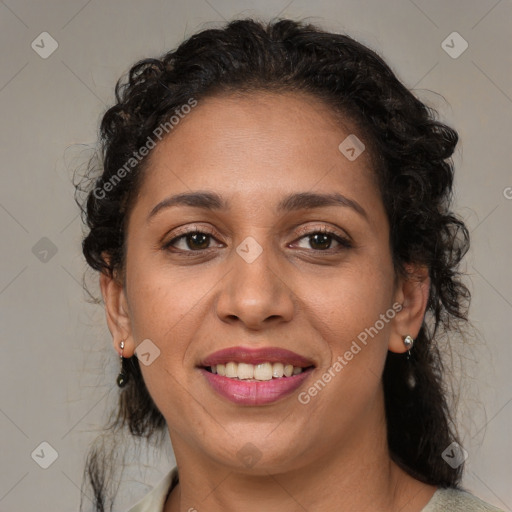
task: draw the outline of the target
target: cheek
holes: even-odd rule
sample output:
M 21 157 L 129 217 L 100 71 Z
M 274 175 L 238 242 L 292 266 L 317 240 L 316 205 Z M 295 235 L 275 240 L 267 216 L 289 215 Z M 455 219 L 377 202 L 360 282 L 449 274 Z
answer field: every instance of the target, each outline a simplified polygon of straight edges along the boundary
M 215 277 L 203 271 L 200 275 L 191 276 L 190 269 L 177 269 L 163 263 L 144 265 L 137 261 L 136 254 L 127 266 L 127 280 L 130 285 L 128 292 L 133 331 L 136 343 L 148 337 L 165 348 L 172 344 L 174 349 L 178 347 L 181 340 L 186 340 L 194 330 L 194 319 L 198 318 L 197 311 L 201 309 L 204 299 L 215 283 Z
M 393 274 L 390 265 L 375 265 L 374 263 L 355 267 L 340 268 L 339 272 L 333 273 L 328 280 L 317 281 L 311 280 L 303 282 L 301 286 L 306 287 L 301 295 L 306 298 L 309 315 L 309 320 L 322 335 L 324 341 L 328 342 L 331 352 L 335 355 L 341 354 L 348 350 L 353 340 L 364 339 L 364 333 L 373 327 L 377 321 L 378 335 L 374 335 L 372 339 L 384 340 L 389 330 L 391 318 L 386 318 L 387 322 L 382 323 L 379 319 L 391 309 L 393 294 Z
M 325 351 L 329 353 L 324 367 L 320 368 L 316 379 L 301 397 L 301 403 L 308 403 L 310 417 L 329 418 L 328 423 L 322 422 L 321 444 L 328 450 L 330 440 L 343 431 L 350 431 L 357 422 L 368 420 L 372 412 L 381 401 L 381 377 L 388 351 L 388 342 L 391 325 L 395 313 L 392 307 L 393 278 L 388 273 L 376 269 L 366 272 L 345 272 L 330 280 L 329 288 L 310 285 L 308 321 L 322 338 Z
M 157 347 L 159 355 L 149 366 L 141 365 L 141 369 L 148 391 L 161 411 L 174 410 L 185 407 L 189 397 L 182 389 L 190 386 L 190 367 L 198 362 L 192 357 L 193 340 L 211 311 L 211 293 L 224 275 L 206 268 L 201 271 L 192 271 L 190 267 L 177 268 L 162 262 L 148 264 L 148 259 L 139 254 L 135 253 L 129 255 L 127 262 L 128 302 L 129 300 L 132 332 L 136 346 L 148 338 Z
M 209 290 L 208 284 L 200 280 L 191 284 L 190 279 L 185 281 L 167 268 L 137 267 L 141 270 L 136 270 L 135 259 L 131 276 L 129 297 L 132 331 L 136 346 L 148 339 L 157 347 L 158 355 L 150 365 L 140 364 L 143 379 L 150 395 L 165 418 L 173 418 L 173 427 L 186 432 L 186 425 L 181 424 L 181 415 L 175 412 L 187 410 L 189 406 L 190 396 L 184 391 L 189 385 L 186 367 L 187 355 L 191 340 L 200 326 L 198 320 L 204 316 L 201 300 Z
M 310 322 L 323 339 L 324 346 L 331 354 L 324 368 L 321 368 L 315 384 L 306 390 L 307 396 L 303 396 L 304 401 L 310 399 L 309 405 L 318 417 L 328 415 L 332 419 L 333 435 L 342 424 L 348 427 L 353 418 L 363 417 L 367 408 L 377 399 L 381 385 L 381 376 L 388 349 L 388 339 L 391 326 L 395 313 L 392 307 L 394 277 L 391 264 L 383 263 L 377 265 L 374 260 L 366 264 L 362 263 L 356 267 L 346 268 L 330 277 L 328 287 L 323 283 L 309 284 L 308 300 L 311 307 L 308 314 Z

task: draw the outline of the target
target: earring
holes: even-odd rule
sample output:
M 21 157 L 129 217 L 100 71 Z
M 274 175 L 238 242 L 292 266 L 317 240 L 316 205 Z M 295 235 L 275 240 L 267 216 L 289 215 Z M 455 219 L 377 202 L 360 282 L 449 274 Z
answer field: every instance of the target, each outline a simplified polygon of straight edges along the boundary
M 127 383 L 129 379 L 128 380 L 128 375 L 125 373 L 123 365 L 123 352 L 125 344 L 124 341 L 120 341 L 121 355 L 120 354 L 121 361 L 121 369 L 116 380 L 117 384 L 120 388 L 123 388 Z
M 407 383 L 408 387 L 412 390 L 416 387 L 416 377 L 415 379 L 413 368 L 410 362 L 410 351 L 414 344 L 414 339 L 408 334 L 403 340 L 404 345 L 407 349 L 407 359 L 409 362 L 407 365 L 408 369 L 407 370 Z
M 414 344 L 414 340 L 410 335 L 406 335 L 403 341 L 403 342 L 407 349 L 408 349 L 410 355 L 410 350 L 413 346 Z

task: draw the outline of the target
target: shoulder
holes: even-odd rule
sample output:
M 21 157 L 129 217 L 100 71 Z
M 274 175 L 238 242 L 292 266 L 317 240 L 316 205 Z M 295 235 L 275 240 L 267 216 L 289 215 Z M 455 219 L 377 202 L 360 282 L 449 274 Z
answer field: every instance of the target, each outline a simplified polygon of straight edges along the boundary
M 463 490 L 451 488 L 441 488 L 436 491 L 427 505 L 421 512 L 504 512 L 499 509 L 489 504 L 484 502 L 475 496 Z
M 177 467 L 175 467 L 147 494 L 137 503 L 126 512 L 162 512 L 168 493 L 178 484 L 178 476 Z

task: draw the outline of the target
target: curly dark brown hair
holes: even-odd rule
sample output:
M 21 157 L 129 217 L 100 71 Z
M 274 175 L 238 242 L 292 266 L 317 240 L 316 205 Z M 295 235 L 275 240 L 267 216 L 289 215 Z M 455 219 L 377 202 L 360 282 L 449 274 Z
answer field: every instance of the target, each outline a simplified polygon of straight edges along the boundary
M 83 243 L 83 252 L 88 263 L 94 270 L 122 279 L 124 262 L 125 222 L 139 187 L 147 158 L 127 163 L 150 138 L 155 139 L 155 130 L 185 105 L 217 94 L 255 91 L 304 92 L 323 100 L 334 113 L 339 113 L 358 127 L 368 143 L 376 177 L 390 224 L 390 246 L 397 274 L 406 274 L 406 264 L 419 264 L 428 267 L 431 283 L 426 316 L 410 358 L 389 352 L 383 375 L 389 449 L 393 459 L 410 474 L 421 481 L 442 487 L 459 485 L 463 466 L 454 469 L 441 458 L 442 451 L 458 437 L 450 413 L 442 363 L 437 342 L 441 332 L 459 329 L 462 320 L 466 320 L 469 292 L 462 282 L 458 267 L 469 246 L 469 235 L 464 223 L 451 212 L 453 169 L 451 158 L 459 137 L 454 130 L 436 120 L 436 113 L 408 91 L 382 59 L 373 51 L 347 36 L 326 32 L 310 24 L 285 19 L 264 23 L 249 19 L 231 21 L 224 28 L 203 30 L 160 58 L 149 58 L 136 63 L 116 87 L 116 103 L 104 114 L 101 125 L 102 171 L 87 187 L 76 187 L 88 195 L 82 209 L 87 230 Z M 106 430 L 127 429 L 135 436 L 148 438 L 165 427 L 165 421 L 146 389 L 137 358 L 133 357 L 122 362 L 130 383 L 120 391 L 119 406 Z M 89 452 L 84 476 L 93 487 L 98 512 L 107 509 L 107 460 L 97 448 Z

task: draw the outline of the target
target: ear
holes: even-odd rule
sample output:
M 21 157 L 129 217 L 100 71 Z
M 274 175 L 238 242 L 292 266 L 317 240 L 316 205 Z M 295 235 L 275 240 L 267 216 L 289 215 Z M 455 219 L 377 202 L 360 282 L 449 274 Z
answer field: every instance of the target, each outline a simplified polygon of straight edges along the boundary
M 132 335 L 131 323 L 129 314 L 129 310 L 123 285 L 114 277 L 109 276 L 104 273 L 100 273 L 100 286 L 105 306 L 106 317 L 108 326 L 113 338 L 114 349 L 121 355 L 120 343 L 124 340 L 125 344 L 122 355 L 127 358 L 133 356 L 135 349 L 134 341 Z
M 422 325 L 429 297 L 430 287 L 430 279 L 427 267 L 422 266 L 406 265 L 406 272 L 407 275 L 398 279 L 395 297 L 395 303 L 401 304 L 402 308 L 395 316 L 392 323 L 392 329 L 388 348 L 391 352 L 400 353 L 405 353 L 407 349 L 403 342 L 404 338 L 408 335 L 415 339 L 417 337 Z

